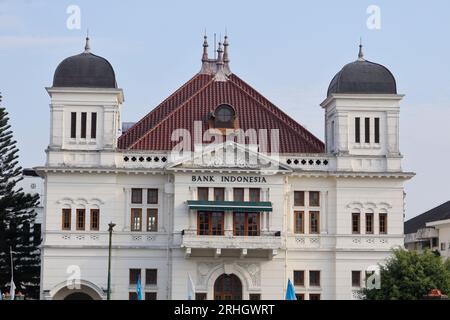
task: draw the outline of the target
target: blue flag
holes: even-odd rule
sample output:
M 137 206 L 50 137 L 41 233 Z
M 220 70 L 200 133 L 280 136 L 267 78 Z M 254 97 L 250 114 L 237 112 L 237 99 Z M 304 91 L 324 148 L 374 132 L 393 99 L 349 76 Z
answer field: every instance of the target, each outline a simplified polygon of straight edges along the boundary
M 138 276 L 137 284 L 136 289 L 137 296 L 137 300 L 143 300 L 141 284 L 140 276 Z
M 297 300 L 295 292 L 295 289 L 293 285 L 290 280 L 289 278 L 288 281 L 286 293 L 286 300 Z

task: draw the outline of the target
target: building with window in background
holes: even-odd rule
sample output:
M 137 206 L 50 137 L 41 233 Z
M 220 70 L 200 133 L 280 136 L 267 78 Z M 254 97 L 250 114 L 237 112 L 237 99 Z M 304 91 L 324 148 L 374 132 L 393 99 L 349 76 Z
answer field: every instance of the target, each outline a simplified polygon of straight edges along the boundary
M 401 95 L 397 93 L 396 81 L 388 68 L 365 59 L 361 47 L 356 61 L 347 64 L 333 77 L 323 102 L 325 141 L 320 140 L 231 71 L 228 38 L 218 45 L 217 56 L 208 57 L 208 44 L 205 36 L 200 71 L 135 124 L 120 124 L 124 96 L 117 84 L 114 69 L 107 60 L 92 53 L 88 39 L 83 53 L 65 59 L 55 70 L 53 85 L 49 87 L 51 123 L 46 165 L 35 169 L 45 180 L 45 198 L 44 238 L 42 246 L 42 299 L 106 299 L 108 254 L 108 222 L 115 222 L 112 246 L 112 299 L 136 299 L 136 284 L 140 278 L 145 299 L 186 299 L 188 294 L 188 275 L 193 279 L 197 299 L 284 299 L 288 278 L 293 282 L 299 299 L 355 299 L 357 290 L 363 285 L 366 271 L 389 256 L 391 248 L 403 246 L 404 182 L 414 175 L 402 170 L 402 156 L 399 149 L 399 120 Z

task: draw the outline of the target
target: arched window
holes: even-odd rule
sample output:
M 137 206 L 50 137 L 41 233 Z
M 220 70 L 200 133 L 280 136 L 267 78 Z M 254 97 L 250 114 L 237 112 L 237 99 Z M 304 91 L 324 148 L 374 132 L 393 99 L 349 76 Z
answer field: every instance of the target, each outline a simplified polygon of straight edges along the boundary
M 214 126 L 217 128 L 234 128 L 235 112 L 235 110 L 229 105 L 224 104 L 217 107 L 214 113 Z

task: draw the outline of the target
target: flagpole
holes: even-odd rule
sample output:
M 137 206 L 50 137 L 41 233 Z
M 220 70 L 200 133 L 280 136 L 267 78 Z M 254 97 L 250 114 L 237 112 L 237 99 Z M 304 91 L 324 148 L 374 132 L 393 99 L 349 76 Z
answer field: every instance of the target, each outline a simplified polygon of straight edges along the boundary
M 12 252 L 12 248 L 10 245 L 10 252 L 11 268 L 11 279 L 13 279 L 13 257 Z

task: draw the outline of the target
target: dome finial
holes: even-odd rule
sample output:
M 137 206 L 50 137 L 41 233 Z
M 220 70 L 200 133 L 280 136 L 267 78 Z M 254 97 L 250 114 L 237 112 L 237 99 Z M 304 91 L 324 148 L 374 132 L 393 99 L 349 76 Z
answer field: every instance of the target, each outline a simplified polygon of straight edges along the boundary
M 86 38 L 85 51 L 83 52 L 87 53 L 90 53 L 91 48 L 90 45 L 89 30 L 88 28 Z
M 203 49 L 202 62 L 206 62 L 208 59 L 208 45 L 209 47 L 207 40 L 206 30 L 205 30 L 203 46 Z
M 364 56 L 363 50 L 362 49 L 363 47 L 362 42 L 362 38 L 360 38 L 359 50 L 358 57 L 358 61 L 365 61 Z

